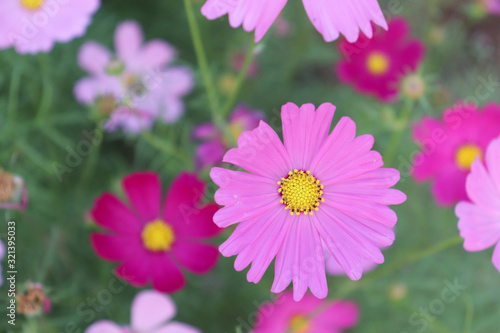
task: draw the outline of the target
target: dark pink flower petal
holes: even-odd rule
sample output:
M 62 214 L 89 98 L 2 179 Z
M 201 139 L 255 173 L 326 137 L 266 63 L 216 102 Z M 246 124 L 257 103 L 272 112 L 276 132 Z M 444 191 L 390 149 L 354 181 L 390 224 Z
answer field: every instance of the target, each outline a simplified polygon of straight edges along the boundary
M 198 205 L 205 193 L 205 184 L 194 174 L 183 172 L 176 177 L 170 186 L 167 195 L 164 207 L 163 219 L 168 222 L 181 224 L 187 222 L 192 214 L 198 210 Z
M 185 212 L 185 219 L 176 221 L 171 223 L 174 225 L 176 236 L 184 238 L 193 239 L 211 238 L 220 234 L 223 230 L 216 225 L 213 221 L 213 217 L 219 208 L 219 206 L 215 204 L 207 204 L 207 205 L 198 209 L 193 209 Z
M 122 261 L 137 253 L 138 250 L 142 250 L 142 244 L 138 234 L 137 237 L 131 236 L 123 236 L 95 233 L 90 234 L 91 241 L 91 245 L 98 256 L 109 261 Z
M 122 182 L 122 185 L 127 197 L 135 211 L 138 213 L 142 221 L 146 223 L 154 220 L 160 217 L 161 190 L 161 186 L 159 178 L 157 174 L 152 172 L 137 172 L 125 177 Z
M 137 235 L 142 229 L 143 223 L 132 213 L 128 207 L 124 204 L 115 196 L 109 193 L 104 193 L 95 201 L 94 206 L 90 214 L 99 226 L 123 235 Z
M 312 320 L 313 326 L 319 329 L 320 327 L 325 329 L 327 328 L 346 329 L 354 327 L 358 323 L 359 317 L 359 307 L 355 302 L 351 301 L 334 301 L 328 308 L 322 312 Z M 330 331 L 324 331 L 327 332 L 332 332 Z M 317 331 L 314 329 L 315 333 Z
M 190 242 L 181 241 L 175 242 L 172 248 L 172 254 L 177 261 L 189 271 L 195 274 L 203 274 L 207 273 L 216 265 L 219 254 L 217 247 L 213 245 Z
M 132 285 L 136 287 L 142 287 L 146 286 L 150 278 L 151 274 L 151 269 L 152 261 L 150 257 L 146 255 L 142 254 L 137 254 L 134 256 L 129 258 L 121 264 L 115 269 L 115 273 L 120 277 L 128 282 Z
M 169 293 L 173 293 L 180 290 L 184 287 L 186 282 L 183 274 L 181 271 L 169 256 L 165 254 L 158 254 L 153 258 L 149 273 L 152 278 L 152 286 L 157 290 L 161 292 Z

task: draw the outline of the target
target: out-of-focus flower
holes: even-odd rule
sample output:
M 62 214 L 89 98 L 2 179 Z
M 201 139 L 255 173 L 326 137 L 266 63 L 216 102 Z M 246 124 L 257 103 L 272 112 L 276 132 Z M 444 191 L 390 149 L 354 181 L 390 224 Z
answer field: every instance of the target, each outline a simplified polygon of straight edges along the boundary
M 85 333 L 131 333 L 135 332 L 148 333 L 201 333 L 198 329 L 183 323 L 171 321 L 176 314 L 176 306 L 172 299 L 168 296 L 152 290 L 145 290 L 136 295 L 132 304 L 131 313 L 131 322 L 130 326 L 120 326 L 109 320 L 102 320 L 94 323 L 85 330 Z
M 140 132 L 151 128 L 155 120 L 171 123 L 175 122 L 185 112 L 182 97 L 190 92 L 194 84 L 194 79 L 190 70 L 182 66 L 171 66 L 171 62 L 176 59 L 176 50 L 169 44 L 161 40 L 153 40 L 143 44 L 143 37 L 141 28 L 136 22 L 128 21 L 119 25 L 115 33 L 115 43 L 116 55 L 94 42 L 86 42 L 79 51 L 79 65 L 91 75 L 79 80 L 75 86 L 74 92 L 78 101 L 87 105 L 92 105 L 101 116 L 110 117 L 104 127 L 110 131 L 122 128 L 127 132 L 134 133 Z
M 164 205 L 161 204 L 161 184 L 157 174 L 149 172 L 131 174 L 123 179 L 122 186 L 130 204 L 124 204 L 115 196 L 106 192 L 97 199 L 91 213 L 93 218 L 100 227 L 106 229 L 107 233 L 91 233 L 91 243 L 97 255 L 106 260 L 121 263 L 115 270 L 116 274 L 134 286 L 141 287 L 151 282 L 153 288 L 159 291 L 172 293 L 183 288 L 185 284 L 185 278 L 178 265 L 195 274 L 205 274 L 214 267 L 218 258 L 218 252 L 215 246 L 202 242 L 217 235 L 221 230 L 213 223 L 212 218 L 218 207 L 213 202 L 200 207 L 200 202 L 205 191 L 205 184 L 192 174 L 182 173 L 175 179 L 170 188 Z
M 23 210 L 26 208 L 28 201 L 26 186 L 24 180 L 20 176 L 14 175 L 4 171 L 0 171 L 0 208 L 7 209 L 12 209 Z
M 387 24 L 377 0 L 352 0 L 348 1 L 338 0 L 303 0 L 306 12 L 315 28 L 322 34 L 325 41 L 330 42 L 336 40 L 341 33 L 351 42 L 357 41 L 360 30 L 371 39 L 373 33 L 371 21 L 387 30 Z M 277 18 L 288 0 L 263 1 L 259 0 L 207 0 L 201 10 L 202 14 L 209 19 L 213 20 L 228 14 L 230 25 L 235 28 L 241 25 L 246 32 L 255 31 L 255 42 L 260 41 Z
M 424 58 L 425 46 L 421 41 L 409 38 L 410 28 L 405 18 L 395 18 L 389 22 L 388 32 L 380 31 L 371 40 L 361 39 L 354 44 L 343 39 L 339 44 L 339 49 L 343 57 L 337 64 L 336 69 L 339 79 L 344 83 L 352 85 L 359 92 L 375 96 L 384 102 L 391 102 L 398 96 L 401 78 L 409 72 L 415 72 Z
M 455 211 L 459 219 L 458 226 L 461 235 L 464 239 L 464 248 L 468 251 L 481 251 L 495 245 L 492 260 L 494 265 L 500 272 L 500 137 L 491 142 L 487 148 L 484 163 L 478 158 L 472 163 L 471 171 L 467 177 L 466 184 L 467 193 L 471 202 L 462 201 L 457 204 Z
M 239 52 L 235 54 L 234 54 L 231 59 L 231 64 L 234 70 L 236 71 L 240 71 L 243 67 L 246 55 L 247 54 L 243 52 Z M 247 73 L 247 77 L 249 78 L 253 78 L 258 74 L 259 70 L 258 64 L 257 63 L 255 59 L 253 59 L 248 69 Z
M 425 115 L 420 122 L 414 126 L 413 131 L 414 140 L 422 146 L 422 151 L 415 155 L 411 172 L 416 181 L 421 182 L 431 179 L 432 183 L 432 192 L 437 204 L 447 206 L 468 198 L 465 187 L 465 181 L 472 163 L 477 157 L 482 160 L 489 142 L 500 134 L 500 105 L 493 103 L 485 105 L 481 113 L 475 105 L 459 104 L 443 112 L 443 122 Z
M 3 284 L 3 280 L 2 269 L 1 263 L 4 258 L 6 251 L 5 246 L 0 238 L 0 288 Z
M 195 157 L 195 164 L 197 169 L 200 170 L 210 166 L 216 165 L 222 162 L 223 155 L 230 146 L 230 142 L 224 139 L 223 133 L 219 130 L 211 123 L 204 123 L 194 128 L 193 133 L 193 138 L 199 140 L 203 141 L 196 150 Z M 265 119 L 263 112 L 256 110 L 250 110 L 247 106 L 240 104 L 235 108 L 230 117 L 229 122 L 229 126 L 231 133 L 236 141 L 242 132 L 251 130 L 257 127 L 260 121 Z
M 277 18 L 276 23 L 276 28 L 275 33 L 278 38 L 282 38 L 286 36 L 290 33 L 291 27 L 290 23 L 287 20 L 280 16 L 280 17 Z
M 4 49 L 14 47 L 17 52 L 21 54 L 33 54 L 41 52 L 49 52 L 53 47 L 55 42 L 65 43 L 83 35 L 91 21 L 92 15 L 97 11 L 100 6 L 100 0 L 83 0 L 61 1 L 31 0 L 2 0 L 0 4 L 0 49 Z
M 224 256 L 236 256 L 235 269 L 240 271 L 252 263 L 247 275 L 248 282 L 258 283 L 275 257 L 275 277 L 271 292 L 280 293 L 293 281 L 294 300 L 299 301 L 309 288 L 316 297 L 325 298 L 328 292 L 326 281 L 323 244 L 352 280 L 358 280 L 363 275 L 362 259 L 381 264 L 385 260 L 379 248 L 391 245 L 394 239 L 393 227 L 397 221 L 397 215 L 387 206 L 404 202 L 407 198 L 402 192 L 389 188 L 398 182 L 400 175 L 397 169 L 382 169 L 382 157 L 378 152 L 371 150 L 374 140 L 370 134 L 355 138 L 355 123 L 348 117 L 342 118 L 330 135 L 329 132 L 335 107 L 327 102 L 315 110 L 314 104 L 306 104 L 301 107 L 289 102 L 282 109 L 283 136 L 284 144 L 268 124 L 262 121 L 257 129 L 240 134 L 238 141 L 238 147 L 230 150 L 224 155 L 223 161 L 240 167 L 249 172 L 234 171 L 216 167 L 212 168 L 210 176 L 219 187 L 215 194 L 216 203 L 224 206 L 214 216 L 214 221 L 220 228 L 240 223 L 231 236 L 219 249 Z
M 403 299 L 407 296 L 408 290 L 408 288 L 406 284 L 400 283 L 395 283 L 397 284 L 392 284 L 389 288 L 388 292 L 389 298 L 393 301 L 399 301 Z
M 46 295 L 43 288 L 42 284 L 38 283 L 28 283 L 27 290 L 25 293 L 19 293 L 16 295 L 17 301 L 17 312 L 23 314 L 31 316 L 36 315 L 43 313 L 49 313 L 51 309 L 52 304 L 50 300 Z
M 409 99 L 413 100 L 417 100 L 424 96 L 426 89 L 426 84 L 423 78 L 418 74 L 409 74 L 402 79 L 401 86 L 401 91 L 402 95 Z
M 287 332 L 298 333 L 315 333 L 330 332 L 341 333 L 344 329 L 348 329 L 353 327 L 357 324 L 359 316 L 359 311 L 358 306 L 355 302 L 340 300 L 329 302 L 323 300 L 319 300 L 311 295 L 306 294 L 300 302 L 295 302 L 291 292 L 285 292 L 277 297 L 274 302 L 265 303 L 260 307 L 252 333 L 283 333 Z
M 500 0 L 480 0 L 482 3 L 487 12 L 491 14 L 500 15 Z

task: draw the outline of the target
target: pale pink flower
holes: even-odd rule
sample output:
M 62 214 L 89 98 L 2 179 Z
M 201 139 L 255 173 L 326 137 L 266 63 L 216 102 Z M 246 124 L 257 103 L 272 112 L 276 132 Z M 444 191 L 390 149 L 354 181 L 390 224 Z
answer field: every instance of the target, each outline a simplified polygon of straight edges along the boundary
M 384 257 L 379 248 L 393 244 L 394 236 L 392 228 L 397 223 L 397 215 L 386 206 L 403 203 L 407 199 L 403 193 L 390 187 L 396 184 L 400 177 L 399 171 L 394 169 L 382 169 L 382 157 L 378 152 L 371 150 L 375 139 L 370 135 L 363 135 L 356 138 L 356 126 L 349 117 L 343 117 L 329 135 L 335 107 L 327 102 L 316 110 L 312 104 L 306 104 L 299 108 L 295 104 L 289 103 L 282 107 L 283 143 L 269 125 L 262 121 L 256 129 L 240 134 L 237 147 L 228 151 L 222 160 L 244 169 L 249 172 L 235 171 L 213 167 L 210 176 L 220 188 L 215 194 L 216 203 L 224 206 L 214 216 L 214 222 L 220 227 L 227 227 L 239 223 L 232 235 L 219 249 L 224 256 L 237 255 L 234 268 L 240 272 L 251 263 L 247 276 L 249 282 L 258 283 L 275 257 L 275 277 L 271 292 L 280 293 L 293 281 L 294 299 L 299 302 L 309 287 L 316 297 L 323 298 L 328 294 L 322 243 L 351 279 L 358 280 L 363 274 L 363 258 L 378 264 L 383 263 Z
M 370 39 L 373 33 L 371 21 L 387 30 L 387 24 L 377 0 L 303 0 L 306 12 L 315 28 L 322 34 L 325 41 L 330 42 L 336 40 L 340 34 L 344 35 L 349 42 L 354 42 L 358 39 L 360 30 Z M 255 30 L 255 42 L 260 41 L 276 19 L 286 4 L 288 0 L 207 0 L 201 10 L 203 15 L 211 20 L 228 15 L 230 25 L 234 28 L 242 25 L 244 30 L 248 32 Z
M 467 177 L 466 184 L 467 195 L 472 202 L 462 201 L 457 204 L 455 212 L 459 219 L 458 226 L 461 235 L 464 239 L 464 248 L 468 251 L 481 251 L 493 246 L 495 246 L 492 261 L 495 267 L 500 271 L 500 136 L 490 143 L 486 151 L 485 160 L 484 164 L 477 156 L 472 164 L 470 173 Z
M 2 0 L 0 3 L 0 49 L 14 47 L 18 53 L 24 54 L 28 53 L 33 54 L 41 52 L 49 52 L 53 47 L 55 42 L 65 43 L 83 35 L 91 21 L 92 15 L 97 11 L 100 6 L 100 0 Z

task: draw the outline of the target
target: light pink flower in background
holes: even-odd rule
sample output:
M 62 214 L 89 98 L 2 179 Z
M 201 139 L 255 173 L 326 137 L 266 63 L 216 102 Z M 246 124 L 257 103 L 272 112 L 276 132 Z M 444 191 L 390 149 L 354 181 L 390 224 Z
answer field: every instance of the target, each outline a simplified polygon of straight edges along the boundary
M 422 151 L 415 155 L 411 172 L 416 182 L 422 182 L 428 180 L 432 181 L 431 192 L 435 199 L 437 204 L 445 206 L 451 205 L 461 200 L 467 200 L 465 181 L 472 163 L 476 157 L 483 158 L 489 143 L 500 134 L 500 104 L 490 103 L 480 109 L 474 105 L 460 104 L 443 111 L 443 121 L 427 116 L 423 117 L 420 122 L 414 125 L 413 132 L 414 140 L 422 146 Z
M 55 42 L 66 43 L 78 37 L 83 36 L 87 28 L 91 21 L 92 15 L 97 11 L 100 6 L 100 0 L 73 0 L 69 1 L 57 0 L 52 1 L 40 0 L 2 0 L 0 3 L 0 49 L 4 49 L 14 47 L 17 52 L 21 54 L 33 54 L 41 52 L 49 52 L 53 47 Z
M 315 28 L 322 34 L 325 41 L 330 42 L 336 40 L 340 34 L 344 35 L 349 42 L 354 42 L 358 39 L 360 30 L 370 39 L 373 34 L 371 21 L 387 30 L 387 24 L 377 0 L 303 0 L 306 12 Z M 236 28 L 242 25 L 245 32 L 255 31 L 255 42 L 260 41 L 275 21 L 286 4 L 288 0 L 207 0 L 201 10 L 202 14 L 212 21 L 227 14 L 231 27 Z
M 275 278 L 271 291 L 276 293 L 283 292 L 293 280 L 294 300 L 299 301 L 309 288 L 316 297 L 325 298 L 328 292 L 323 251 L 323 244 L 352 280 L 361 279 L 363 271 L 362 259 L 381 264 L 385 260 L 379 248 L 393 244 L 394 234 L 392 229 L 397 221 L 397 215 L 387 206 L 404 202 L 407 198 L 402 192 L 390 188 L 398 182 L 400 175 L 397 169 L 383 169 L 382 155 L 371 149 L 375 139 L 370 135 L 363 135 L 356 138 L 356 124 L 349 118 L 344 116 L 329 134 L 335 107 L 328 103 L 323 104 L 315 111 L 314 105 L 308 104 L 299 107 L 292 103 L 282 106 L 283 144 L 275 131 L 262 120 L 258 128 L 241 134 L 238 140 L 238 147 L 230 150 L 225 154 L 223 161 L 240 167 L 248 172 L 236 171 L 215 167 L 211 169 L 210 177 L 220 187 L 215 194 L 215 201 L 223 207 L 214 216 L 214 223 L 223 228 L 239 223 L 229 239 L 218 248 L 225 257 L 236 255 L 235 269 L 241 271 L 251 263 L 247 276 L 249 282 L 258 283 L 275 257 Z
M 471 171 L 467 177 L 466 184 L 466 189 L 471 202 L 463 201 L 457 204 L 455 211 L 459 219 L 458 226 L 461 235 L 464 239 L 464 248 L 468 251 L 481 251 L 493 246 L 495 246 L 492 261 L 495 267 L 500 271 L 500 136 L 490 143 L 486 151 L 485 159 L 484 163 L 477 159 L 472 163 Z
M 96 322 L 86 329 L 84 333 L 132 333 L 136 332 L 147 333 L 201 333 L 198 329 L 183 323 L 171 321 L 176 314 L 176 306 L 172 299 L 168 296 L 158 292 L 150 290 L 145 290 L 136 295 L 132 304 L 131 313 L 131 322 L 130 326 L 120 326 L 109 320 L 103 320 Z
M 208 122 L 195 127 L 193 131 L 193 138 L 202 142 L 197 148 L 195 154 L 195 165 L 198 170 L 221 163 L 224 154 L 230 147 L 231 143 L 224 139 L 223 133 L 211 122 Z M 257 127 L 260 120 L 265 119 L 264 113 L 259 110 L 252 110 L 244 104 L 240 104 L 234 109 L 229 118 L 229 129 L 235 140 L 236 140 L 242 132 L 251 130 Z
M 307 293 L 300 302 L 295 302 L 291 292 L 287 292 L 278 296 L 274 302 L 265 303 L 261 306 L 257 315 L 255 326 L 251 333 L 284 333 L 288 332 L 295 333 L 342 333 L 344 329 L 349 329 L 353 327 L 358 323 L 359 313 L 358 305 L 354 302 L 350 301 L 338 300 L 331 302 L 318 299 Z
M 115 34 L 115 54 L 95 42 L 87 42 L 81 47 L 78 58 L 79 65 L 91 75 L 79 80 L 75 86 L 74 92 L 77 100 L 81 103 L 87 105 L 93 105 L 103 116 L 110 116 L 109 122 L 103 127 L 111 131 L 122 127 L 126 132 L 135 133 L 150 129 L 156 119 L 165 123 L 175 123 L 183 113 L 185 108 L 182 97 L 189 93 L 194 85 L 193 73 L 187 68 L 170 64 L 176 59 L 176 50 L 169 44 L 161 40 L 154 40 L 144 43 L 141 27 L 135 22 L 129 21 L 121 24 L 117 27 Z M 104 105 L 103 100 L 108 101 Z

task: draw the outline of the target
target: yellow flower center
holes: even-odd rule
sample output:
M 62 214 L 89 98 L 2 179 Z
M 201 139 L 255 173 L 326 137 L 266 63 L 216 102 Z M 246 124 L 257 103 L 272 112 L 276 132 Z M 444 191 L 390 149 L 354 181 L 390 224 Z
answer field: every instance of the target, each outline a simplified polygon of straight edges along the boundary
M 457 151 L 455 156 L 455 160 L 458 167 L 463 170 L 470 170 L 472 164 L 476 158 L 482 159 L 482 153 L 481 149 L 477 146 L 473 144 L 467 144 L 460 147 Z
M 304 316 L 300 315 L 296 315 L 295 317 L 294 315 L 290 321 L 290 329 L 292 333 L 300 333 L 305 332 L 309 329 L 310 325 L 309 320 Z
M 36 10 L 40 8 L 43 4 L 44 0 L 21 0 L 21 4 L 26 8 L 32 10 Z
M 312 176 L 310 171 L 299 171 L 295 169 L 294 172 L 290 171 L 287 177 L 278 182 L 279 187 L 278 191 L 282 196 L 281 203 L 285 204 L 285 209 L 289 209 L 292 216 L 295 212 L 298 216 L 301 213 L 313 215 L 313 210 L 318 210 L 319 203 L 325 200 L 321 197 L 323 193 L 323 185 L 320 185 L 320 181 L 313 176 Z
M 170 250 L 171 246 L 174 241 L 175 237 L 172 227 L 159 218 L 153 222 L 147 223 L 142 232 L 142 237 L 143 243 L 146 248 L 151 251 L 166 251 Z
M 380 75 L 384 74 L 388 71 L 389 67 L 389 60 L 387 56 L 382 53 L 378 52 L 372 52 L 368 57 L 366 64 L 369 72 L 374 75 Z

